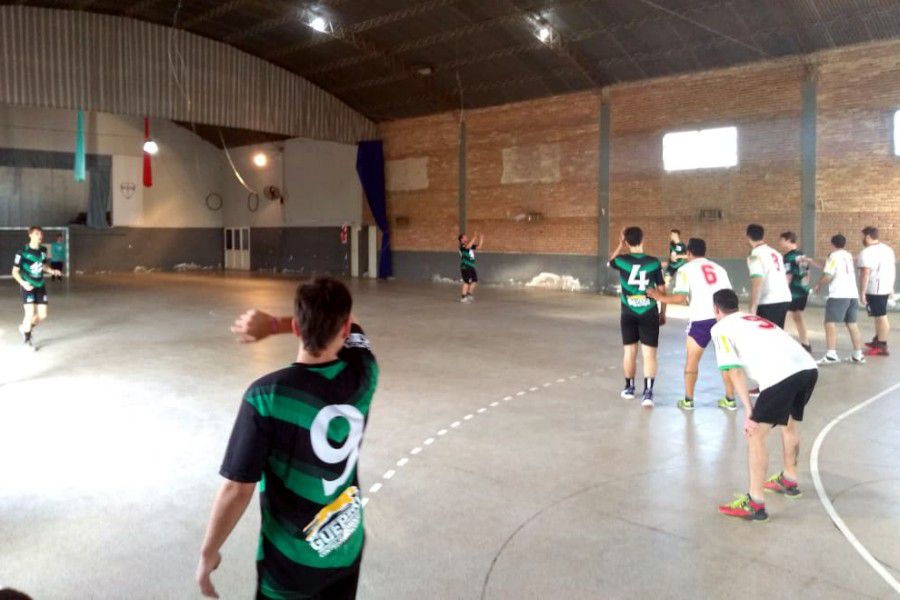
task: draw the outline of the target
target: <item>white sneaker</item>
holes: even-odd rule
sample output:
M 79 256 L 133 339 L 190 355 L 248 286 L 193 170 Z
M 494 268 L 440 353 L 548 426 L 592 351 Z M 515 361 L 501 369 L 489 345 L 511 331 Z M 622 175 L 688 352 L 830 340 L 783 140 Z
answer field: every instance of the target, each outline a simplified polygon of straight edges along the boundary
M 866 360 L 864 356 L 861 354 L 858 356 L 851 356 L 851 358 L 847 361 L 853 364 L 865 364 Z
M 822 365 L 837 364 L 841 362 L 840 358 L 826 354 L 823 357 L 816 361 L 816 365 Z

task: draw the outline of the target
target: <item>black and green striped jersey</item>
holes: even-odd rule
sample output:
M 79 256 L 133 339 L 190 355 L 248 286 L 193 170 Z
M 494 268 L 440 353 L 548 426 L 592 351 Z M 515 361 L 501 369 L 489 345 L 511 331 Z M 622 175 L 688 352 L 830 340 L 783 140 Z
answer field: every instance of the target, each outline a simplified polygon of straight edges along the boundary
M 21 277 L 32 286 L 36 288 L 40 288 L 44 287 L 43 269 L 48 259 L 47 253 L 43 246 L 35 249 L 26 244 L 22 249 L 17 252 L 14 259 L 14 266 L 19 268 Z
M 796 299 L 805 297 L 809 294 L 810 288 L 804 281 L 808 274 L 809 269 L 804 259 L 805 257 L 801 249 L 795 249 L 790 251 L 784 255 L 784 262 L 787 274 L 793 275 L 789 287 L 791 292 L 792 298 Z
M 476 263 L 475 249 L 477 249 L 477 245 L 474 245 L 470 248 L 464 245 L 460 244 L 459 250 L 460 258 L 460 265 L 461 269 L 475 269 Z
M 672 255 L 685 255 L 686 251 L 686 245 L 681 242 L 670 242 L 669 247 L 669 268 L 673 272 L 685 264 L 686 260 L 687 259 L 671 260 Z
M 259 482 L 262 524 L 257 558 L 260 596 L 279 599 L 307 598 L 358 567 L 364 540 L 362 499 L 358 488 L 357 465 L 363 434 L 378 377 L 378 367 L 362 329 L 355 325 L 337 361 L 316 365 L 295 364 L 256 380 L 244 395 L 220 472 L 227 479 L 240 482 Z
M 619 272 L 621 291 L 620 296 L 623 312 L 630 312 L 636 315 L 641 315 L 657 307 L 657 303 L 646 295 L 647 290 L 664 284 L 664 280 L 660 262 L 657 258 L 643 254 L 624 254 L 616 257 L 610 262 L 609 266 Z

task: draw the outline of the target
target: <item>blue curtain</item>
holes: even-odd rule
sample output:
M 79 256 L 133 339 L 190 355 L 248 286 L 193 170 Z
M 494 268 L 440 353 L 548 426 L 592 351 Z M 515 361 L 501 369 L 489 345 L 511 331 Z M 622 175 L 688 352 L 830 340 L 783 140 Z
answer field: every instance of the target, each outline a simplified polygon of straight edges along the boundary
M 385 167 L 382 140 L 359 142 L 358 151 L 356 168 L 371 211 L 377 226 L 382 234 L 382 241 L 378 264 L 378 277 L 383 279 L 393 276 L 391 255 L 390 238 L 388 227 L 385 182 Z

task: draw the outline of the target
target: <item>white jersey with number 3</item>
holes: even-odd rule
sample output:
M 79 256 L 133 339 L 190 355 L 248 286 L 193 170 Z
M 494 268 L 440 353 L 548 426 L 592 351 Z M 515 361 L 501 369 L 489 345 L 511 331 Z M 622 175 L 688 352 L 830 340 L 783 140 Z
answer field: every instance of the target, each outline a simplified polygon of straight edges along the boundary
M 782 255 L 766 244 L 761 244 L 753 249 L 748 259 L 748 270 L 751 278 L 762 278 L 762 287 L 758 303 L 762 305 L 790 302 L 792 299 Z
M 739 367 L 744 369 L 749 377 L 758 382 L 760 390 L 766 389 L 801 371 L 817 368 L 815 362 L 809 353 L 795 340 L 781 328 L 758 316 L 737 312 L 722 319 L 712 328 L 711 333 L 715 345 L 718 365 L 721 371 Z
M 713 294 L 719 290 L 732 288 L 726 269 L 716 263 L 705 258 L 696 258 L 683 265 L 677 272 L 674 293 L 690 296 L 689 317 L 691 322 L 714 319 Z

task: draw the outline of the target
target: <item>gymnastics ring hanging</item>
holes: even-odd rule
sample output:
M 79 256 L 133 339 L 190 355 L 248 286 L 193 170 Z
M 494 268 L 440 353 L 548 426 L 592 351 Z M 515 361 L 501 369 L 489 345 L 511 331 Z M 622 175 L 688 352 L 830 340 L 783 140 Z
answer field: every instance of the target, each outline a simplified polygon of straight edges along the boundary
M 258 194 L 254 192 L 249 192 L 247 199 L 247 207 L 249 212 L 254 212 L 258 211 L 260 199 Z M 255 203 L 253 202 L 255 198 Z

